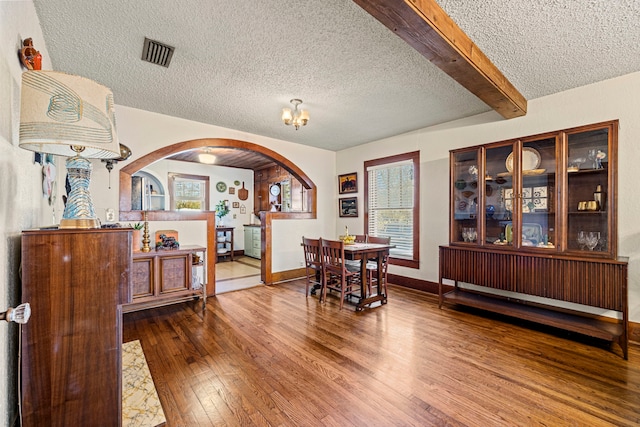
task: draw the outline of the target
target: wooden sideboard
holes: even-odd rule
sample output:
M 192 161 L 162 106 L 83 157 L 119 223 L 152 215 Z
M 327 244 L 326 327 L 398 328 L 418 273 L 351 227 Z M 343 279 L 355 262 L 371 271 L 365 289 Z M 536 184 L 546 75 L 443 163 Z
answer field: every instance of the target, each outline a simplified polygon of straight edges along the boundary
M 203 300 L 203 310 L 206 304 L 206 247 L 191 245 L 182 245 L 179 249 L 163 250 L 153 250 L 149 252 L 133 252 L 132 283 L 132 301 L 123 307 L 123 312 L 129 312 L 179 302 L 200 298 Z M 201 279 L 201 283 L 194 283 L 193 268 L 203 268 L 202 274 L 198 275 Z M 195 255 L 200 258 L 196 263 Z
M 23 426 L 120 426 L 122 421 L 121 346 L 122 338 L 121 305 L 129 301 L 132 243 L 131 229 L 110 229 L 68 230 L 25 230 L 22 235 L 22 302 L 31 303 L 30 321 L 21 327 L 21 382 Z
M 628 260 L 624 258 L 616 259 L 597 259 L 535 253 L 521 253 L 482 248 L 440 246 L 439 290 L 440 304 L 449 303 L 470 306 L 587 335 L 620 344 L 624 359 L 628 357 L 628 293 L 627 288 Z M 566 302 L 615 311 L 620 315 L 621 320 L 597 318 L 583 311 L 560 308 L 561 302 Z M 527 295 L 554 300 L 543 304 L 524 299 Z M 454 280 L 454 289 L 446 293 L 443 285 L 443 279 Z M 460 282 L 474 284 L 476 288 L 459 287 Z M 489 292 L 497 290 L 502 293 Z

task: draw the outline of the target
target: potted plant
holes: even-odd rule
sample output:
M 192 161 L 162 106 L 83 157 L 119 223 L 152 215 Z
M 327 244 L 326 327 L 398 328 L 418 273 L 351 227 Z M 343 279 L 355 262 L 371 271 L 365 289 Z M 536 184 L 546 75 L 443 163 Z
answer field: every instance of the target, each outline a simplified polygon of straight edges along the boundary
M 223 224 L 223 219 L 229 212 L 229 207 L 228 200 L 221 200 L 215 205 L 216 216 L 218 219 L 218 226 L 222 226 Z
M 142 230 L 144 226 L 144 224 L 140 222 L 138 222 L 133 224 L 129 224 L 132 229 L 133 227 L 132 239 L 133 251 L 136 252 L 140 251 L 142 246 Z

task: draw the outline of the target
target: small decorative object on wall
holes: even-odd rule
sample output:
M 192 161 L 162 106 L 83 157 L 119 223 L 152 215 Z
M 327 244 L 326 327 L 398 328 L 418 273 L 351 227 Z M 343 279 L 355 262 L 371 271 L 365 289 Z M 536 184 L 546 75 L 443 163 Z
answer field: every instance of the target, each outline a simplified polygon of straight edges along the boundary
M 339 198 L 339 217 L 358 217 L 357 204 L 357 197 L 353 197 L 349 198 Z
M 235 187 L 229 187 L 229 193 L 230 195 L 234 195 L 235 193 L 235 189 L 236 191 Z
M 240 214 L 246 214 L 246 207 L 244 204 L 240 206 Z
M 233 208 L 239 208 L 240 206 L 239 202 L 233 202 L 232 205 Z
M 244 180 L 242 183 L 242 187 L 238 192 L 238 198 L 243 201 L 248 199 L 248 191 L 245 187 Z
M 234 184 L 235 186 L 239 186 L 240 185 L 240 181 L 236 180 L 235 179 Z
M 339 175 L 339 194 L 352 193 L 358 193 L 357 177 L 357 173 L 355 172 L 353 173 Z
M 227 185 L 223 182 L 221 181 L 216 184 L 216 188 L 218 192 L 225 192 L 227 188 Z
M 33 43 L 32 38 L 28 38 L 23 41 L 23 46 L 20 52 L 20 57 L 22 65 L 29 70 L 41 70 L 42 62 L 42 54 L 33 47 Z

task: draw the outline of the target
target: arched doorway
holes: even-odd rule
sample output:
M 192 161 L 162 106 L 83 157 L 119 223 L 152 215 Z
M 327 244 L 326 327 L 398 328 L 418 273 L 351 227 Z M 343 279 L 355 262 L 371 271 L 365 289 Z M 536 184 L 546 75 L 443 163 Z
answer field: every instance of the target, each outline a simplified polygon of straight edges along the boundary
M 119 189 L 119 221 L 142 221 L 143 211 L 131 210 L 131 176 L 146 166 L 180 152 L 207 147 L 212 148 L 229 148 L 256 152 L 268 158 L 286 170 L 302 184 L 308 193 L 310 202 L 308 212 L 260 212 L 261 226 L 261 250 L 262 260 L 261 279 L 267 286 L 274 282 L 272 270 L 271 227 L 271 221 L 281 219 L 316 219 L 317 199 L 316 185 L 300 168 L 285 157 L 276 152 L 265 147 L 251 142 L 229 139 L 213 138 L 205 138 L 181 142 L 160 148 L 143 156 L 120 169 Z M 207 248 L 215 248 L 215 211 L 194 212 L 164 211 L 147 211 L 148 221 L 184 221 L 205 220 L 207 224 Z M 215 256 L 209 256 L 207 267 L 207 295 L 215 295 Z

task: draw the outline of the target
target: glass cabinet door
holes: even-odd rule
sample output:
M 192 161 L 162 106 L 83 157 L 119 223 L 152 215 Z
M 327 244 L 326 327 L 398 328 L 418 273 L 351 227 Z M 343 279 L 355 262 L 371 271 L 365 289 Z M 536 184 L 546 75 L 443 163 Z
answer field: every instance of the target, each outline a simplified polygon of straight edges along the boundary
M 526 251 L 547 255 L 561 253 L 583 258 L 590 257 L 617 258 L 617 222 L 615 205 L 617 198 L 616 186 L 618 121 L 605 122 L 450 151 L 451 187 L 450 242 L 482 247 L 486 250 L 503 250 Z
M 520 246 L 555 250 L 558 242 L 556 215 L 558 203 L 555 196 L 556 192 L 557 161 L 558 143 L 555 136 L 530 140 L 523 140 L 522 147 L 521 168 L 521 207 L 522 211 L 521 234 Z
M 456 152 L 451 159 L 451 177 L 452 181 L 451 196 L 451 204 L 452 222 L 450 241 L 455 242 L 470 243 L 477 244 L 478 238 L 478 189 L 479 179 L 478 156 L 479 150 L 475 150 Z
M 610 216 L 608 194 L 610 190 L 609 185 L 610 127 L 598 129 L 568 133 L 567 196 L 567 250 L 583 252 L 598 252 L 610 254 L 610 239 L 609 232 Z
M 519 211 L 514 184 L 513 163 L 508 161 L 513 159 L 514 144 L 492 146 L 485 151 L 485 189 L 484 194 L 485 228 L 485 243 L 506 246 L 513 246 L 514 242 L 513 235 L 513 218 Z

